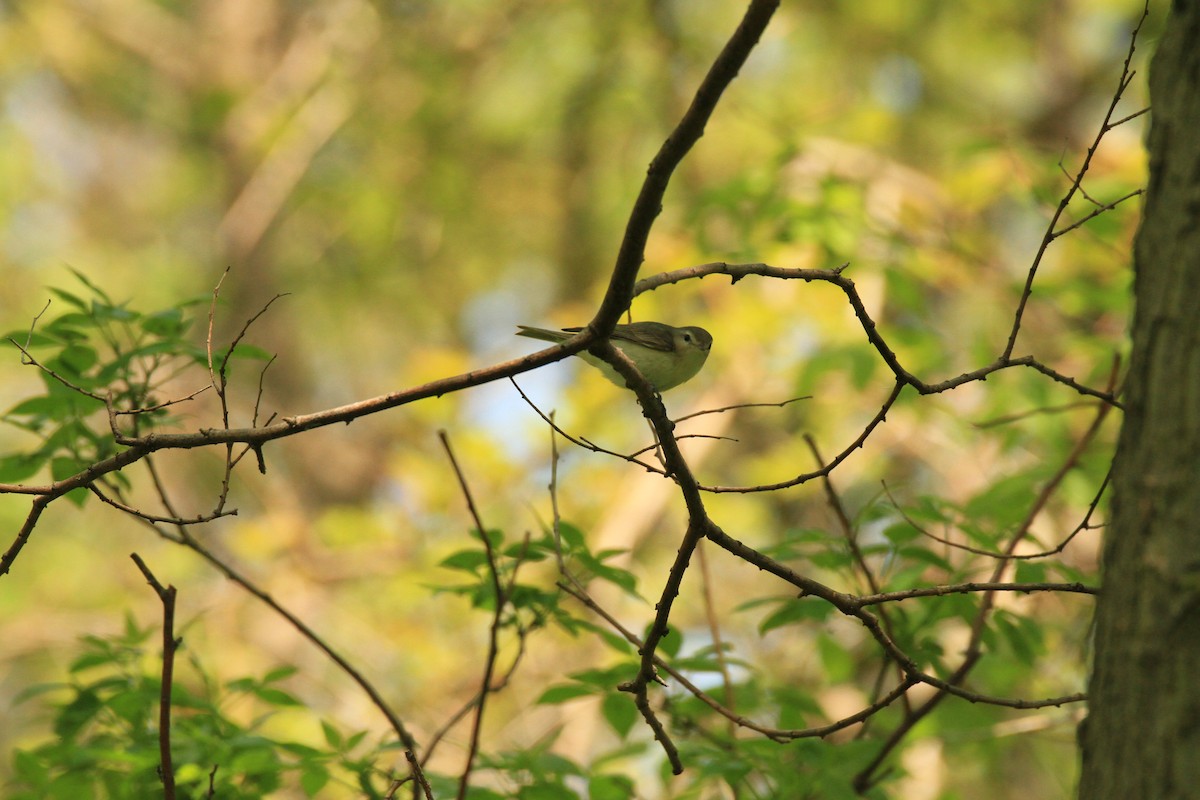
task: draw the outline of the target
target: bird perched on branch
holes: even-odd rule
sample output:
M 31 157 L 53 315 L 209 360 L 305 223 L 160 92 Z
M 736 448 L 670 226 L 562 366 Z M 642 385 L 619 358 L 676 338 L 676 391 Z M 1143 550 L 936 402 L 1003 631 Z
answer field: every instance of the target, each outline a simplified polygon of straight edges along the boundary
M 678 386 L 695 376 L 703 366 L 709 354 L 713 340 L 709 332 L 697 326 L 675 327 L 657 322 L 646 321 L 617 325 L 609 338 L 610 342 L 634 363 L 638 370 L 657 391 L 662 392 Z M 563 342 L 584 329 L 577 327 L 555 330 L 519 325 L 518 335 L 555 343 Z M 626 382 L 609 363 L 586 351 L 574 354 L 597 368 L 612 382 L 625 388 Z

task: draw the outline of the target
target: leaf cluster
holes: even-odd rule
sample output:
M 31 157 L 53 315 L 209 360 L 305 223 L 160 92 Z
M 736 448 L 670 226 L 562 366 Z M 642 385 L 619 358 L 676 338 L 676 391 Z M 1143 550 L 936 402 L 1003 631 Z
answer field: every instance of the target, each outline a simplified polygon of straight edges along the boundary
M 157 720 L 161 683 L 146 647 L 152 632 L 127 616 L 124 633 L 106 637 L 84 636 L 80 643 L 80 654 L 70 663 L 67 681 L 30 686 L 20 697 L 25 702 L 40 698 L 51 712 L 52 741 L 18 750 L 13 753 L 13 777 L 5 795 L 13 800 L 84 800 L 94 798 L 139 800 L 161 795 L 159 735 Z M 280 684 L 296 672 L 293 667 L 278 667 L 259 677 L 243 677 L 217 683 L 196 658 L 191 658 L 191 685 L 174 682 L 170 698 L 175 712 L 171 735 L 177 789 L 180 797 L 258 800 L 284 787 L 298 788 L 307 797 L 316 797 L 332 780 L 357 787 L 373 798 L 383 798 L 382 781 L 374 766 L 382 751 L 363 747 L 366 731 L 346 736 L 329 722 L 321 720 L 323 744 L 315 746 L 267 732 L 270 720 L 279 713 L 303 708 L 303 703 Z
M 114 453 L 116 449 L 106 411 L 131 415 L 136 429 L 148 430 L 170 422 L 169 410 L 159 392 L 163 385 L 187 367 L 207 363 L 207 353 L 186 337 L 194 322 L 187 311 L 199 301 L 187 301 L 156 312 L 139 312 L 127 302 L 117 302 L 80 272 L 74 272 L 84 290 L 76 294 L 57 287 L 49 290 L 68 310 L 43 320 L 40 316 L 30 330 L 9 332 L 3 339 L 21 351 L 24 363 L 37 367 L 42 391 L 26 398 L 4 413 L 3 420 L 39 439 L 37 447 L 0 457 L 0 482 L 16 482 L 28 479 L 48 464 L 52 479 L 63 479 Z

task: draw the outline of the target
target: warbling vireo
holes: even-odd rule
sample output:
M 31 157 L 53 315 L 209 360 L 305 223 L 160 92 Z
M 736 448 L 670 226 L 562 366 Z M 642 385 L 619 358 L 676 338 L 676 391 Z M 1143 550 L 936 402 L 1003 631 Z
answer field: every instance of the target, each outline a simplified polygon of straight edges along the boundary
M 657 322 L 646 321 L 617 325 L 610 338 L 611 343 L 633 362 L 644 377 L 661 393 L 687 381 L 697 374 L 707 359 L 713 340 L 708 331 L 697 326 L 675 327 Z M 583 329 L 578 327 L 555 330 L 519 325 L 517 335 L 557 343 L 565 341 Z M 625 380 L 608 363 L 586 351 L 574 354 L 597 368 L 612 382 L 621 387 L 627 386 Z

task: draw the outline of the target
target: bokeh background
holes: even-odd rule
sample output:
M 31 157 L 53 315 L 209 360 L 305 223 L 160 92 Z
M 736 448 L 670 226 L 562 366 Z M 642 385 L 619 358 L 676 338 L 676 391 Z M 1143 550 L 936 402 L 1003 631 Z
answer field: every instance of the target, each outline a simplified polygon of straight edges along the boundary
M 11 0 L 0 2 L 0 300 L 4 330 L 26 329 L 57 287 L 78 290 L 72 269 L 143 311 L 210 296 L 226 268 L 213 328 L 225 342 L 275 295 L 287 294 L 250 328 L 248 341 L 278 356 L 264 379 L 263 409 L 286 416 L 349 403 L 533 351 L 514 326 L 584 323 L 594 313 L 644 170 L 742 12 L 741 3 L 708 0 L 558 1 Z M 930 381 L 986 364 L 1002 350 L 1018 294 L 1049 217 L 1109 105 L 1140 4 L 1132 0 L 786 3 L 670 186 L 642 274 L 722 260 L 829 269 L 844 263 L 905 366 Z M 488 618 L 432 586 L 457 580 L 438 561 L 469 544 L 470 520 L 435 432 L 449 431 L 487 524 L 516 539 L 549 521 L 550 433 L 509 383 L 497 383 L 268 445 L 265 476 L 243 463 L 231 491 L 239 515 L 207 525 L 198 535 L 356 660 L 421 739 L 476 690 Z M 386 730 L 374 709 L 334 667 L 271 612 L 191 555 L 108 507 L 54 505 L 0 590 L 0 782 L 11 750 L 49 737 L 45 708 L 15 699 L 29 685 L 61 679 L 81 635 L 120 631 L 125 613 L 153 625 L 160 607 L 127 557 L 134 550 L 178 590 L 187 649 L 223 679 L 296 664 L 289 686 L 315 713 L 353 730 Z M 747 485 L 783 480 L 815 466 L 801 435 L 811 432 L 827 457 L 849 444 L 882 403 L 892 383 L 839 292 L 826 284 L 709 278 L 658 290 L 635 300 L 632 317 L 708 327 L 717 342 L 704 373 L 666 398 L 673 415 L 739 403 L 807 400 L 698 418 L 682 430 L 731 438 L 689 440 L 685 451 L 704 484 Z M 907 397 L 868 443 L 833 474 L 851 514 L 865 521 L 889 501 L 880 482 L 902 503 L 933 495 L 964 506 L 1016 476 L 1049 474 L 1095 413 L 1086 406 L 988 428 L 980 423 L 1074 403 L 1080 398 L 1025 369 L 934 398 Z M 950 703 L 905 755 L 911 775 L 895 797 L 1063 797 L 1074 783 L 1074 710 L 1022 714 Z M 1138 209 L 1129 203 L 1050 248 L 1017 347 L 1082 382 L 1103 387 L 1128 325 L 1128 252 Z M 647 600 L 603 596 L 636 631 L 646 625 L 681 534 L 682 505 L 668 482 L 561 442 L 558 508 L 597 548 L 622 548 Z M 854 631 L 789 628 L 760 636 L 744 601 L 787 592 L 750 567 L 712 555 L 712 595 L 735 652 L 782 683 L 805 686 L 832 717 L 861 705 L 866 690 L 820 643 L 854 637 Z M 557 730 L 561 751 L 584 761 L 614 744 L 591 702 L 531 709 L 530 700 L 571 671 L 605 664 L 600 644 L 549 632 L 534 637 L 514 684 L 495 699 L 484 740 L 535 743 Z M 532 399 L 571 432 L 620 451 L 648 443 L 634 399 L 584 366 L 562 363 L 518 379 Z M 1019 607 L 1045 626 L 1046 650 L 1033 670 L 997 668 L 991 679 L 1018 697 L 1064 694 L 1085 685 L 1088 604 L 1044 597 Z M 711 496 L 712 516 L 737 538 L 765 548 L 800 529 L 837 529 L 819 485 L 781 493 Z M 1108 132 L 1085 186 L 1091 197 L 1109 201 L 1144 180 L 1143 119 Z M 1106 471 L 1117 419 L 1034 526 L 1051 545 L 1077 525 Z M 170 485 L 188 514 L 207 511 L 220 488 L 220 452 L 165 456 Z M 688 577 L 676 621 L 690 647 L 708 644 L 699 577 Z M 0 406 L 10 408 L 40 385 L 11 348 L 0 362 Z M 248 424 L 260 378 L 253 364 L 234 374 L 235 424 Z M 178 430 L 214 426 L 218 409 L 204 396 L 178 409 Z M 321 737 L 315 717 L 299 712 L 271 721 L 297 738 Z M 0 529 L 15 535 L 29 502 L 0 497 Z M 1094 531 L 1063 556 L 1075 568 L 1095 570 Z M 460 725 L 442 748 L 439 767 L 454 772 L 468 736 Z M 180 397 L 207 382 L 203 370 L 179 374 L 162 392 Z M 1161 14 L 1150 21 L 1133 66 L 1143 72 Z M 1144 105 L 1142 75 L 1136 76 L 1118 118 Z M 2 428 L 3 453 L 29 447 L 27 433 Z M 645 797 L 673 796 L 643 762 Z M 193 339 L 204 342 L 207 306 L 200 304 Z M 549 588 L 553 571 L 530 572 Z

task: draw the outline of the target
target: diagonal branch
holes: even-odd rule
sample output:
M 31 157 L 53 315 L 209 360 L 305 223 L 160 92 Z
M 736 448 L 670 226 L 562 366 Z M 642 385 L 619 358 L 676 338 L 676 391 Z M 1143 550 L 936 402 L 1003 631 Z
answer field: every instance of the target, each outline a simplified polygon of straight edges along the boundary
M 675 169 L 700 138 L 721 97 L 744 64 L 758 42 L 779 4 L 779 0 L 751 0 L 741 22 L 718 56 L 696 92 L 690 106 L 650 163 L 645 180 L 632 209 L 606 294 L 589 327 L 597 333 L 609 334 L 633 298 L 635 279 L 643 261 L 650 230 L 662 207 L 663 198 Z

